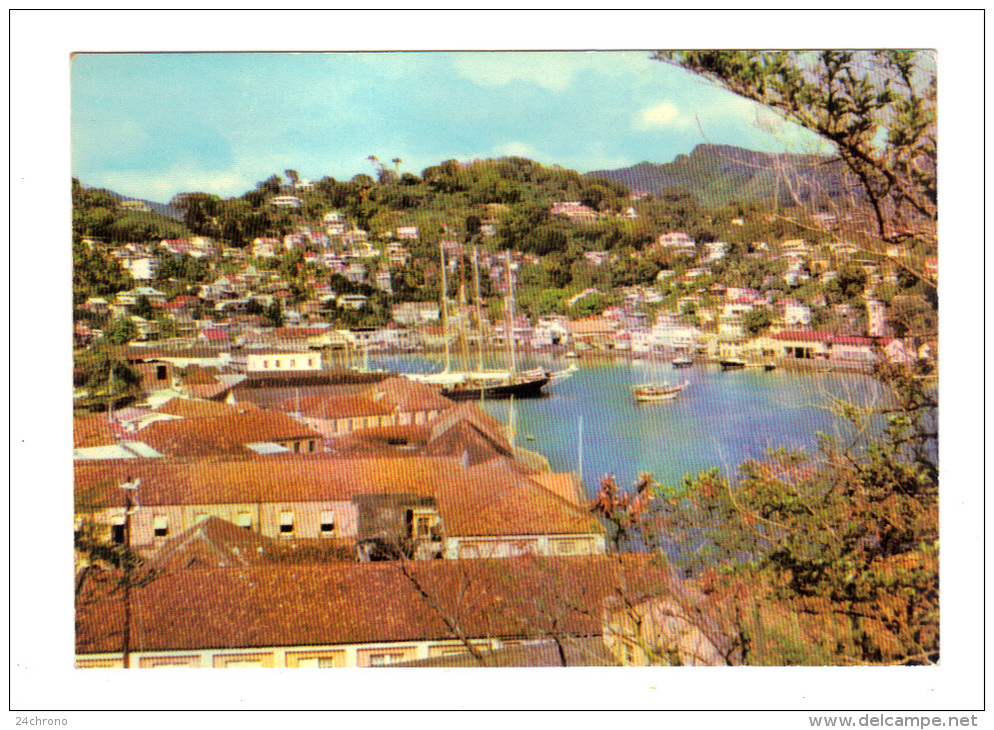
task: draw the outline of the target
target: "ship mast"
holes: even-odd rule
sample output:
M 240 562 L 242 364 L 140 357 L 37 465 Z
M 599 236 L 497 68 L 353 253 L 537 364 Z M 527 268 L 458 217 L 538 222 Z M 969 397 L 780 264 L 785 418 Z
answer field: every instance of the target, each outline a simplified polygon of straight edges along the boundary
M 444 248 L 441 242 L 439 243 L 441 262 L 442 292 L 441 290 L 442 304 L 443 332 L 445 359 L 445 367 L 444 372 L 449 374 L 451 366 L 448 333 L 447 304 L 447 289 L 446 266 Z
M 509 299 L 509 316 L 508 333 L 510 344 L 510 349 L 511 365 L 510 369 L 511 373 L 516 372 L 516 356 L 514 332 L 514 323 L 515 317 L 514 304 L 514 289 L 510 258 L 510 252 L 508 249 L 506 259 L 506 267 L 508 283 Z
M 473 253 L 473 257 L 475 280 L 475 297 L 478 332 L 478 371 L 483 372 L 483 328 L 481 311 L 480 292 L 480 284 L 478 262 L 478 248 L 474 246 Z
M 462 245 L 460 245 L 459 253 L 460 271 L 460 331 L 462 360 L 464 369 L 468 371 L 470 369 L 469 358 L 469 349 L 467 324 L 468 310 L 466 299 L 465 284 L 465 260 Z

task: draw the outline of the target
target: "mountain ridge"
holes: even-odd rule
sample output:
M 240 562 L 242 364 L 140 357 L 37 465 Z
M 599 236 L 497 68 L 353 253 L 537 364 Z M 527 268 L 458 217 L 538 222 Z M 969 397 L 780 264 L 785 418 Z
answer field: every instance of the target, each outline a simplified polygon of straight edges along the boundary
M 837 197 L 843 194 L 841 162 L 835 156 L 788 153 L 767 153 L 728 145 L 700 144 L 689 154 L 680 154 L 670 163 L 640 162 L 629 167 L 610 170 L 596 170 L 584 173 L 583 177 L 598 177 L 624 184 L 635 193 L 658 195 L 668 188 L 687 188 L 700 203 L 709 207 L 720 207 L 735 202 L 751 202 L 778 198 L 777 205 L 790 205 L 795 194 L 804 203 L 817 196 Z

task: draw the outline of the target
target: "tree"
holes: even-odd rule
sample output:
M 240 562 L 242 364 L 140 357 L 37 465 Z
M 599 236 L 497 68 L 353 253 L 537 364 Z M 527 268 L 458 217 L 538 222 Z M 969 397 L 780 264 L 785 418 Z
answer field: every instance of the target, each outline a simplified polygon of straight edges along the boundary
M 834 147 L 848 174 L 841 187 L 854 192 L 851 201 L 857 213 L 866 207 L 872 224 L 863 231 L 876 253 L 881 254 L 883 245 L 915 239 L 935 243 L 937 215 L 936 77 L 934 56 L 930 52 L 893 50 L 852 52 L 835 50 L 818 52 L 771 52 L 723 51 L 659 52 L 655 58 L 677 65 L 713 81 L 731 91 L 759 103 L 820 136 Z M 928 280 L 921 271 L 914 270 L 909 262 L 901 260 L 900 265 L 913 271 L 921 280 Z
M 112 320 L 106 331 L 105 335 L 108 341 L 113 344 L 126 344 L 138 336 L 138 328 L 129 316 L 122 316 Z
M 280 299 L 274 297 L 265 312 L 265 316 L 269 319 L 273 327 L 279 328 L 283 326 L 284 319 L 282 305 Z
M 135 304 L 131 311 L 131 314 L 147 319 L 153 319 L 155 316 L 155 310 L 147 296 L 141 295 L 137 299 Z
M 701 587 L 726 630 L 734 634 L 741 662 L 763 664 L 818 664 L 935 663 L 938 659 L 938 564 L 937 373 L 934 361 L 919 359 L 909 364 L 890 362 L 881 356 L 872 371 L 880 388 L 868 405 L 837 400 L 833 406 L 845 428 L 834 438 L 823 436 L 816 454 L 775 449 L 763 460 L 745 462 L 736 476 L 724 477 L 716 470 L 689 477 L 679 488 L 640 483 L 637 512 L 632 514 L 635 495 L 618 495 L 616 487 L 606 484 L 593 508 L 651 547 L 660 545 L 676 552 L 679 565 Z M 934 73 L 919 54 L 901 52 L 796 54 L 792 53 L 694 52 L 659 55 L 775 110 L 830 140 L 861 190 L 875 226 L 864 234 L 873 247 L 912 237 L 934 237 L 935 205 Z M 839 293 L 856 296 L 867 282 L 864 269 L 840 267 Z
M 765 307 L 756 307 L 746 312 L 743 318 L 744 325 L 750 336 L 755 336 L 769 329 L 773 321 L 773 318 L 769 308 Z

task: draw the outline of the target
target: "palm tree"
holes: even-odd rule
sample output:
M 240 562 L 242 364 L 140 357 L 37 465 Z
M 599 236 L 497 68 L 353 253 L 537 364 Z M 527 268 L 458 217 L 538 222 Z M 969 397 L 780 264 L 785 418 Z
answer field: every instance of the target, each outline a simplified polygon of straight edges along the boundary
M 400 178 L 400 164 L 403 160 L 398 157 L 396 157 L 391 160 L 395 164 L 397 177 Z

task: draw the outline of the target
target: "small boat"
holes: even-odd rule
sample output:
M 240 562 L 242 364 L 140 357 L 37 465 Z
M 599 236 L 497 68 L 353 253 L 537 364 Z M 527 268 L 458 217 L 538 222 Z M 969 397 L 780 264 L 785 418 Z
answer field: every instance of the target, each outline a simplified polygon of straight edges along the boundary
M 740 369 L 744 369 L 747 365 L 746 361 L 739 358 L 730 358 L 719 361 L 723 371 Z
M 571 350 L 566 353 L 565 352 L 564 358 L 571 359 L 579 359 L 580 355 L 576 352 L 572 350 Z
M 689 357 L 680 357 L 678 358 L 674 358 L 671 363 L 673 367 L 677 369 L 688 368 L 693 365 L 693 360 Z
M 671 385 L 667 383 L 659 384 L 644 384 L 632 387 L 633 396 L 637 402 L 655 402 L 676 399 L 686 388 L 690 382 L 685 380 L 683 383 L 676 385 Z
M 772 362 L 767 362 L 762 365 L 764 366 L 763 367 L 764 371 L 768 372 L 772 371 L 776 369 L 776 364 Z

